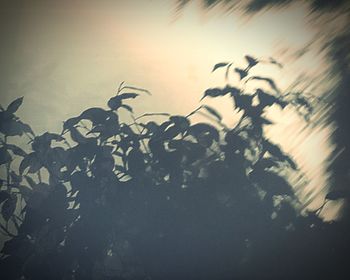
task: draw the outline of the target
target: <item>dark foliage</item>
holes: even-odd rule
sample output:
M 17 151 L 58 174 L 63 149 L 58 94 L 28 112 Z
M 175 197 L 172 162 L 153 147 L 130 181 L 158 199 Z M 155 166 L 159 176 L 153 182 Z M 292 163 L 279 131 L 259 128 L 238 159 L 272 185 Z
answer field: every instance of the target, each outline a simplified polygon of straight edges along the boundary
M 4 279 L 70 279 L 316 279 L 333 278 L 335 272 L 346 271 L 344 256 L 349 246 L 344 223 L 325 223 L 314 213 L 302 217 L 293 206 L 298 202 L 294 192 L 282 172 L 298 170 L 294 161 L 264 135 L 264 127 L 273 124 L 265 116 L 268 107 L 305 106 L 296 99 L 292 101 L 278 91 L 274 81 L 266 77 L 254 77 L 271 85 L 272 93 L 259 89 L 252 93 L 244 92 L 240 86 L 208 89 L 202 99 L 229 95 L 236 110 L 241 112 L 241 118 L 235 127 L 229 128 L 221 124 L 221 115 L 214 108 L 203 105 L 187 116 L 170 116 L 161 123 L 143 121 L 144 117 L 134 117 L 129 101 L 148 91 L 122 85 L 115 96 L 108 101 L 108 108 L 89 108 L 80 114 L 65 121 L 61 135 L 48 132 L 35 136 L 30 127 L 19 120 L 15 114 L 23 99 L 17 99 L 0 112 L 1 154 L 0 164 L 6 174 L 1 180 L 0 202 L 1 206 L 1 232 L 9 237 L 1 251 L 0 271 Z M 12 136 L 24 137 L 30 138 L 30 145 L 25 150 L 9 142 Z M 247 55 L 246 76 L 240 75 L 241 83 L 250 82 L 249 70 L 260 62 Z M 190 116 L 204 111 L 214 122 L 191 123 Z M 121 108 L 129 111 L 134 121 L 128 124 L 119 118 Z M 225 67 L 228 74 L 231 63 L 216 64 L 213 71 Z M 343 194 L 329 193 L 326 200 L 337 199 Z M 230 74 L 238 74 L 232 68 Z
M 349 99 L 350 65 L 349 53 L 350 45 L 350 33 L 347 28 L 323 42 L 323 48 L 328 51 L 328 57 L 332 65 L 332 73 L 328 73 L 330 77 L 336 76 L 339 81 L 338 85 L 333 90 L 333 96 L 330 98 L 329 107 L 333 107 L 332 113 L 326 116 L 326 123 L 333 125 L 335 124 L 335 130 L 332 136 L 332 140 L 336 146 L 334 153 L 329 160 L 331 161 L 329 169 L 331 175 L 330 182 L 331 188 L 336 191 L 345 189 L 349 189 L 350 181 L 350 151 L 349 145 L 350 141 L 349 124 L 349 115 L 350 97 Z M 233 0 L 202 0 L 204 7 L 210 8 L 218 4 L 222 4 L 228 9 L 232 8 L 239 2 L 243 3 L 244 11 L 251 15 L 273 7 L 277 7 L 284 8 L 293 3 L 304 2 L 309 5 L 309 12 L 319 14 L 333 12 L 340 14 L 346 15 L 348 21 L 350 17 L 349 0 L 312 0 L 308 1 L 298 0 L 251 0 L 247 1 Z M 348 196 L 341 197 L 346 199 L 344 215 L 349 218 L 349 214 L 350 200 Z M 178 0 L 179 9 L 183 8 L 191 0 Z M 238 73 L 245 75 L 241 68 Z

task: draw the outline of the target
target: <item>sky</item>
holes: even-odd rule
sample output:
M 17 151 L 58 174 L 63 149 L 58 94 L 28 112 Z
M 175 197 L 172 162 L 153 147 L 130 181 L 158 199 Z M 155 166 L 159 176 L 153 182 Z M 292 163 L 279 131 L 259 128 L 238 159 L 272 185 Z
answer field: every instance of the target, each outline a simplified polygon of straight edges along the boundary
M 134 104 L 136 115 L 148 112 L 166 112 L 174 114 L 187 114 L 197 107 L 204 91 L 210 87 L 225 85 L 224 74 L 219 71 L 210 73 L 214 64 L 224 61 L 232 61 L 237 66 L 244 65 L 244 55 L 249 54 L 262 59 L 272 56 L 285 65 L 282 70 L 266 64 L 256 68 L 256 73 L 266 73 L 277 80 L 281 89 L 285 89 L 299 77 L 307 79 L 302 85 L 316 95 L 321 95 L 332 83 L 325 78 L 330 67 L 319 52 L 319 46 L 312 45 L 304 55 L 298 58 L 298 53 L 315 40 L 318 30 L 309 20 L 307 7 L 299 3 L 284 9 L 272 9 L 249 18 L 237 12 L 227 13 L 220 6 L 205 11 L 198 2 L 194 1 L 178 12 L 175 1 L 153 0 L 119 1 L 14 1 L 3 4 L 1 11 L 1 33 L 4 43 L 1 47 L 0 82 L 0 103 L 5 106 L 16 97 L 24 96 L 24 103 L 18 115 L 33 127 L 35 132 L 42 133 L 48 130 L 60 132 L 63 121 L 90 107 L 105 106 L 109 98 L 113 96 L 121 82 L 149 90 L 153 96 L 142 95 Z M 310 180 L 308 189 L 321 188 L 327 186 L 326 161 L 333 148 L 327 140 L 332 131 L 331 127 L 306 127 L 306 123 L 291 111 L 281 112 L 274 110 L 269 116 L 278 124 L 267 132 L 272 139 L 293 155 Z M 207 101 L 223 113 L 225 123 L 232 126 L 236 119 L 232 114 L 232 105 L 228 99 Z M 230 83 L 238 82 L 231 78 Z M 316 85 L 311 79 L 316 79 Z

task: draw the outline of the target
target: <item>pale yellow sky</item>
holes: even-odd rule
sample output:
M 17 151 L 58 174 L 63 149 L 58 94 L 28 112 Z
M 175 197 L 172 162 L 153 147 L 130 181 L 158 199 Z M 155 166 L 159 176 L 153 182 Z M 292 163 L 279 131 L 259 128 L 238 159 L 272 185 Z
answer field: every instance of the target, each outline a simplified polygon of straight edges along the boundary
M 205 14 L 195 2 L 189 5 L 175 21 L 175 1 L 64 1 L 59 4 L 29 4 L 20 10 L 20 21 L 16 44 L 9 54 L 9 64 L 14 64 L 14 74 L 8 80 L 8 91 L 4 97 L 5 103 L 17 96 L 24 95 L 25 99 L 23 116 L 31 122 L 36 130 L 41 132 L 50 127 L 56 129 L 60 126 L 60 121 L 78 112 L 87 106 L 102 105 L 113 93 L 118 83 L 122 81 L 146 88 L 153 92 L 153 97 L 142 100 L 142 110 L 161 110 L 184 113 L 195 107 L 203 91 L 208 87 L 224 82 L 220 74 L 211 75 L 210 70 L 216 62 L 229 60 L 242 63 L 244 54 L 252 54 L 259 57 L 278 56 L 280 50 L 287 47 L 291 50 L 299 49 L 312 39 L 313 33 L 307 26 L 306 9 L 299 5 L 277 13 L 272 11 L 255 17 L 247 22 L 236 15 L 228 14 L 224 15 L 213 12 Z M 321 68 L 322 62 L 315 54 L 310 53 L 300 61 L 289 64 L 284 71 L 271 73 L 286 87 L 301 72 L 300 63 L 304 71 L 313 72 Z M 279 60 L 286 60 L 286 55 L 280 55 Z M 275 68 L 264 67 L 270 73 Z
M 235 65 L 244 64 L 243 55 L 250 54 L 261 58 L 272 56 L 286 64 L 282 71 L 272 66 L 257 67 L 256 73 L 267 73 L 278 81 L 281 88 L 285 88 L 302 73 L 314 77 L 326 73 L 327 65 L 317 51 L 312 49 L 298 60 L 293 60 L 293 53 L 312 41 L 317 31 L 308 25 L 307 8 L 300 4 L 292 6 L 285 10 L 271 10 L 248 19 L 237 13 L 223 13 L 220 7 L 205 13 L 195 0 L 179 14 L 175 13 L 175 1 L 156 0 L 152 1 L 79 1 L 27 2 L 18 8 L 17 30 L 13 35 L 14 45 L 6 51 L 6 65 L 10 66 L 6 76 L 1 87 L 2 92 L 0 103 L 6 104 L 18 96 L 25 96 L 25 101 L 20 116 L 34 127 L 35 132 L 41 133 L 47 130 L 60 131 L 62 121 L 92 106 L 103 106 L 114 93 L 119 83 L 124 81 L 128 84 L 145 88 L 152 92 L 154 96 L 144 96 L 135 102 L 136 112 L 166 112 L 185 115 L 198 106 L 199 100 L 206 88 L 224 85 L 223 72 L 210 73 L 214 64 L 223 61 L 233 61 Z M 325 138 L 330 132 L 326 130 L 307 129 L 298 134 L 304 123 L 290 112 L 285 114 L 276 113 L 275 121 L 280 124 L 268 133 L 287 150 L 297 155 L 297 159 L 315 186 L 323 187 L 326 178 L 324 162 L 331 149 Z M 232 124 L 232 104 L 224 99 L 209 102 L 224 113 L 225 122 Z

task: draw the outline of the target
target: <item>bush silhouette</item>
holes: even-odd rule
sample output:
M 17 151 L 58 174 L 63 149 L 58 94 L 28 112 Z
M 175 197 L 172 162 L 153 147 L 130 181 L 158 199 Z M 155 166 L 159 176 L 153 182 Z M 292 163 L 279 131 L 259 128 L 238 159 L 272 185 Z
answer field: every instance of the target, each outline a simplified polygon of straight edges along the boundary
M 269 106 L 277 106 L 283 109 L 287 106 L 305 107 L 309 113 L 310 104 L 300 96 L 282 95 L 272 78 L 251 76 L 249 70 L 260 62 L 251 56 L 246 56 L 247 67 L 231 69 L 232 63 L 219 63 L 214 66 L 213 72 L 226 67 L 226 77 L 233 73 L 241 80 L 237 88 L 228 84 L 222 88 L 211 88 L 205 91 L 202 99 L 230 96 L 237 111 L 241 112 L 241 118 L 235 127 L 229 128 L 222 124 L 221 115 L 212 107 L 203 104 L 187 116 L 167 116 L 163 122 L 143 121 L 152 114 L 135 117 L 129 101 L 149 91 L 121 84 L 116 95 L 107 102 L 108 108 L 89 108 L 80 114 L 65 121 L 61 135 L 47 132 L 38 136 L 15 115 L 24 98 L 17 99 L 0 112 L 2 143 L 0 150 L 0 164 L 5 172 L 1 182 L 1 231 L 9 237 L 1 251 L 0 272 L 7 279 L 253 279 L 322 279 L 334 275 L 334 270 L 340 271 L 345 260 L 339 257 L 346 253 L 348 246 L 343 223 L 324 223 L 314 212 L 304 217 L 293 207 L 297 202 L 293 189 L 282 174 L 298 168 L 292 158 L 283 152 L 280 147 L 265 137 L 263 127 L 274 124 L 264 116 Z M 244 85 L 255 80 L 266 82 L 271 88 L 270 92 L 259 88 L 252 93 L 244 92 Z M 14 137 L 29 137 L 30 147 L 21 148 L 10 141 Z M 211 121 L 192 123 L 189 116 L 200 113 L 208 116 Z M 120 110 L 128 110 L 134 122 L 128 124 L 120 119 Z M 326 199 L 338 199 L 329 195 Z

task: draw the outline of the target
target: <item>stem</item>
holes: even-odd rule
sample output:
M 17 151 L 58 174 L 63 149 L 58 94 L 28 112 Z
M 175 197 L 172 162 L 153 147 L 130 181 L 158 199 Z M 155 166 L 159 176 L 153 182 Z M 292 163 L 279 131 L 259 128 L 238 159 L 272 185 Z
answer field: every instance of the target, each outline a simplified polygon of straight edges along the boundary
M 125 86 L 123 87 L 122 87 L 120 91 L 124 89 L 138 90 L 139 91 L 147 93 L 149 95 L 151 95 L 151 93 L 147 90 L 140 88 L 129 86 Z
M 124 81 L 120 83 L 117 93 L 117 95 L 121 92 L 123 84 L 124 84 Z
M 31 136 L 32 135 L 26 132 L 25 131 L 25 135 L 32 141 L 35 139 Z
M 91 131 L 85 124 L 81 119 L 80 122 L 81 125 L 80 126 L 90 133 L 95 137 L 99 137 L 98 136 L 96 133 L 92 132 Z
M 137 120 L 144 117 L 151 116 L 170 116 L 170 114 L 166 113 L 146 113 L 140 116 L 135 118 L 135 120 Z
M 17 219 L 21 222 L 22 222 L 24 221 L 17 216 L 18 215 L 14 215 L 11 217 L 14 224 L 16 228 L 17 231 L 17 233 L 20 227 L 19 223 L 18 223 Z
M 243 119 L 247 116 L 246 115 L 244 112 L 236 125 L 233 130 L 237 130 L 242 123 Z
M 136 121 L 136 120 L 133 114 L 131 114 L 132 119 L 134 120 L 135 126 L 140 136 L 141 134 L 142 136 L 142 133 L 137 122 Z M 143 139 L 141 139 L 141 143 L 145 150 L 148 156 L 150 153 L 150 152 L 147 147 Z
M 321 215 L 320 214 L 322 211 L 324 207 L 327 203 L 329 200 L 325 200 L 323 203 L 315 212 L 317 215 Z
M 228 78 L 229 70 L 232 65 L 232 63 L 230 63 L 226 69 L 225 78 L 226 81 L 228 81 Z

